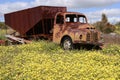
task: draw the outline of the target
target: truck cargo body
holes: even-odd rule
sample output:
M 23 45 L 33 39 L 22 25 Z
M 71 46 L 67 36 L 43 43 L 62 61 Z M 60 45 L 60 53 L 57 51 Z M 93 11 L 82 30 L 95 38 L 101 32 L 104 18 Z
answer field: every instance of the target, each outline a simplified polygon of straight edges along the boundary
M 36 7 L 23 10 L 10 13 L 6 14 L 5 15 L 5 24 L 6 24 L 12 28 L 13 29 L 20 33 L 21 36 L 28 36 L 35 35 L 33 36 L 42 35 L 50 35 L 50 31 L 53 27 L 54 23 L 54 18 L 57 12 L 64 12 L 68 11 L 66 9 L 66 7 L 59 7 L 43 6 L 38 6 L 40 7 Z

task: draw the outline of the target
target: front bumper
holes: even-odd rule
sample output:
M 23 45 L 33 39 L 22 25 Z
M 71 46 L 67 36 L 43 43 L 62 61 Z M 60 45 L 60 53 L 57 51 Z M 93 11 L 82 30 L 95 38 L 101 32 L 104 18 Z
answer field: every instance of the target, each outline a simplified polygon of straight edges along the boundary
M 104 44 L 104 42 L 100 41 L 96 42 L 84 41 L 74 41 L 73 44 L 85 44 L 86 46 L 86 44 L 90 45 L 103 46 Z

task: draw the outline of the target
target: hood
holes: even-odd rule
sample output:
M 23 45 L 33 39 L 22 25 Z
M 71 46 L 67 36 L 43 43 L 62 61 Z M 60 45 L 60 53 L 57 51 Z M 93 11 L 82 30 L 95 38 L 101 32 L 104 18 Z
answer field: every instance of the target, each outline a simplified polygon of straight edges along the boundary
M 95 27 L 87 23 L 83 23 L 77 22 L 75 23 L 66 23 L 66 27 L 68 27 L 72 29 L 95 29 Z
M 67 22 L 66 27 L 69 33 L 70 32 L 74 32 L 74 33 L 82 31 L 82 32 L 86 33 L 87 32 L 92 32 L 90 31 L 95 32 L 100 32 L 96 29 L 95 28 L 95 27 L 87 23 L 82 23 L 76 22 L 78 23 L 68 23 Z

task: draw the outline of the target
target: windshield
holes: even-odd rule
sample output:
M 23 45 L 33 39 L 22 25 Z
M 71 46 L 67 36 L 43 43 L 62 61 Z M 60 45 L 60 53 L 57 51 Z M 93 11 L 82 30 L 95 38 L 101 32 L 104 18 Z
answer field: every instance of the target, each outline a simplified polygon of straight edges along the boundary
M 82 15 L 71 14 L 67 14 L 66 17 L 66 21 L 67 23 L 74 22 L 87 23 L 86 17 Z

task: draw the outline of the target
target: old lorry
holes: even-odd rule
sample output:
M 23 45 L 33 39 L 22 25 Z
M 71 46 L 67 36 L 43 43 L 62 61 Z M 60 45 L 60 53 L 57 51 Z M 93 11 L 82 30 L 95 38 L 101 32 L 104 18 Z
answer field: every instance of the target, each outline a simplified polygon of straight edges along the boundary
M 95 27 L 89 24 L 88 23 L 86 16 L 84 14 L 76 12 L 67 12 L 67 8 L 65 7 L 46 6 L 37 6 L 39 7 L 29 8 L 27 9 L 14 12 L 5 14 L 5 23 L 13 29 L 20 33 L 19 37 L 21 37 L 27 39 L 43 39 L 53 41 L 54 43 L 61 44 L 61 46 L 65 49 L 73 49 L 73 45 L 76 44 L 80 44 L 78 45 L 85 44 L 89 44 L 101 47 L 103 44 L 101 34 Z

